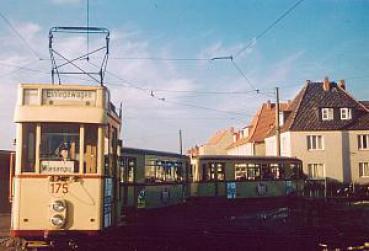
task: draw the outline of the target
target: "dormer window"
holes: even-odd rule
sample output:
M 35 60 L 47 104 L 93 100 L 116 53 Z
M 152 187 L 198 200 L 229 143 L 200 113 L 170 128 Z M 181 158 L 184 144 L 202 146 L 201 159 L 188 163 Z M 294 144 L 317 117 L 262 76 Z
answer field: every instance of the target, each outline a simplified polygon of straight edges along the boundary
M 340 108 L 340 116 L 341 120 L 348 120 L 352 119 L 352 113 L 351 108 Z
M 334 109 L 332 108 L 322 108 L 321 111 L 322 116 L 322 120 L 325 121 L 333 120 L 334 118 Z

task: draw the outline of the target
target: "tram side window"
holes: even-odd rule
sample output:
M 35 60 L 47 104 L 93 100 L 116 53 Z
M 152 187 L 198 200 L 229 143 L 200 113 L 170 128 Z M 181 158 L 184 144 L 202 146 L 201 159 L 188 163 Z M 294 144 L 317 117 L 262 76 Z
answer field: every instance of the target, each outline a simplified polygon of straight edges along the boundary
M 224 181 L 225 179 L 225 164 L 223 163 L 215 163 L 217 170 L 217 180 L 220 181 Z
M 275 180 L 284 179 L 285 176 L 284 169 L 283 169 L 281 164 L 277 163 L 272 163 L 265 167 L 263 169 L 263 179 L 268 180 Z
M 205 164 L 202 165 L 202 181 L 214 181 L 216 177 L 216 170 L 218 174 L 217 179 L 220 180 L 224 180 L 224 164 L 220 163 L 207 163 L 207 165 Z
M 46 123 L 42 124 L 41 135 L 41 166 L 46 165 L 46 162 L 57 161 L 63 161 L 64 165 L 68 165 L 74 172 L 79 172 L 79 148 L 80 140 L 79 125 L 73 124 L 60 124 Z
M 285 179 L 290 180 L 299 179 L 300 177 L 300 173 L 299 169 L 298 164 L 293 163 L 289 163 L 284 165 L 284 173 Z
M 235 166 L 235 179 L 240 181 L 253 180 L 260 180 L 261 177 L 260 166 L 259 164 L 249 163 L 236 163 Z
M 215 179 L 215 167 L 216 167 L 215 163 L 208 163 L 207 165 L 205 164 L 202 165 L 203 172 L 202 173 L 202 181 L 214 181 Z
M 150 164 L 145 166 L 145 178 L 146 182 L 150 183 L 161 182 L 169 182 L 182 181 L 183 177 L 182 164 L 181 162 L 172 161 L 152 160 Z
M 23 143 L 22 148 L 22 172 L 34 172 L 35 170 L 35 161 L 36 133 L 36 124 L 24 123 L 22 126 Z
M 134 158 L 129 158 L 125 157 L 123 160 L 123 162 L 121 164 L 121 182 L 127 183 L 131 183 L 134 182 L 134 174 L 136 166 L 136 159 Z
M 87 173 L 96 173 L 97 171 L 97 126 L 95 125 L 85 125 L 85 133 L 84 138 L 85 136 L 84 157 L 84 172 Z
M 294 164 L 290 164 L 290 168 L 292 169 L 293 174 L 293 178 L 296 179 L 300 179 L 303 175 L 302 168 L 301 170 L 301 165 L 296 163 L 292 163 Z
M 112 128 L 112 132 L 111 130 L 112 136 L 112 141 L 111 139 L 112 147 L 112 164 L 111 162 L 112 170 L 112 174 L 113 176 L 116 172 L 117 168 L 117 158 L 118 140 L 118 132 L 117 128 L 113 127 Z
M 183 171 L 183 166 L 182 162 L 175 162 L 175 168 L 174 166 L 175 175 L 174 180 L 180 182 L 183 180 L 183 175 L 184 169 Z

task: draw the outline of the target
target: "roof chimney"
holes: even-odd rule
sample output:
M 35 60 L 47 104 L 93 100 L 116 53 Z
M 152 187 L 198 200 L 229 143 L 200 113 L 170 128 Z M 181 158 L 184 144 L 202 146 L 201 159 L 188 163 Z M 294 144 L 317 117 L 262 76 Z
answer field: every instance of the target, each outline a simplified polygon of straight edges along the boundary
M 325 77 L 323 81 L 323 85 L 322 86 L 324 91 L 329 91 L 330 89 L 330 85 L 329 78 L 327 77 Z
M 271 109 L 271 105 L 272 107 L 271 102 L 269 99 L 266 104 L 267 105 L 267 109 Z
M 338 84 L 338 88 L 339 87 L 344 90 L 346 89 L 346 87 L 345 80 L 339 80 Z

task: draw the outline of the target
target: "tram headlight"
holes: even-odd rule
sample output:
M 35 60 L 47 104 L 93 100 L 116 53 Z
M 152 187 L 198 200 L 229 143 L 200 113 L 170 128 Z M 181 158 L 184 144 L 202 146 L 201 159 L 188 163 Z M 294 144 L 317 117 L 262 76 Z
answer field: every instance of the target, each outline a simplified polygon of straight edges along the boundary
M 59 200 L 55 201 L 54 201 L 52 205 L 52 209 L 57 212 L 63 212 L 66 208 L 65 203 L 63 201 Z
M 50 220 L 53 226 L 54 224 L 54 226 L 59 228 L 63 227 L 64 223 L 65 225 L 65 218 L 61 215 L 57 214 L 57 215 L 52 216 Z
M 68 206 L 67 202 L 63 199 L 59 198 L 61 199 L 56 199 L 51 201 L 49 205 L 48 215 L 47 218 L 53 230 L 54 229 L 59 229 L 64 228 L 68 220 L 67 219 L 67 214 Z

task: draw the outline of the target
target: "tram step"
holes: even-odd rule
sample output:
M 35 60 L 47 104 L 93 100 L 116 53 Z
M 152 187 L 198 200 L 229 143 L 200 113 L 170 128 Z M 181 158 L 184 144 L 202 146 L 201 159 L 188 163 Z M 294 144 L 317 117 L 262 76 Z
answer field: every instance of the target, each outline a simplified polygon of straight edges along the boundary
M 50 247 L 49 243 L 45 241 L 26 241 L 25 246 L 27 248 L 46 248 Z

